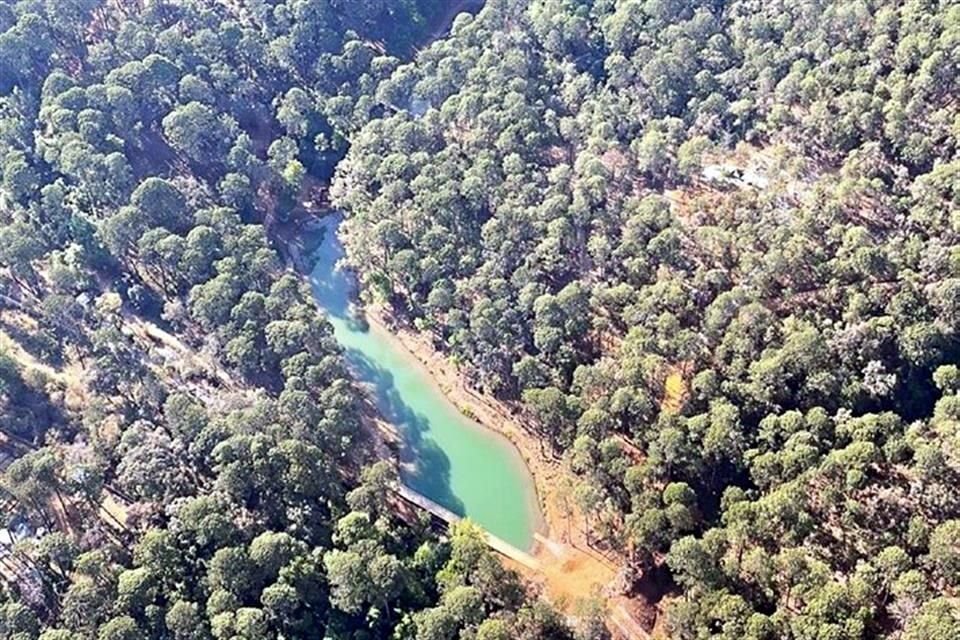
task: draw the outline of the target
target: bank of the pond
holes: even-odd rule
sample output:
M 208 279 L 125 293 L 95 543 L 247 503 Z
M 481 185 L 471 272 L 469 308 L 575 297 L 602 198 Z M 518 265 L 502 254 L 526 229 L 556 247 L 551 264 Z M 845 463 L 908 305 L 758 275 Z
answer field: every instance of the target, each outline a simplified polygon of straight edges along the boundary
M 370 304 L 365 310 L 368 323 L 383 332 L 388 333 L 428 370 L 433 381 L 441 392 L 462 411 L 487 428 L 499 432 L 515 446 L 533 477 L 543 524 L 544 533 L 559 541 L 580 546 L 584 544 L 584 526 L 572 498 L 574 478 L 558 461 L 545 454 L 540 441 L 532 434 L 523 428 L 505 404 L 487 395 L 478 393 L 467 387 L 457 367 L 442 353 L 434 348 L 429 336 L 402 326 L 385 307 Z
M 471 518 L 495 535 L 521 549 L 531 549 L 535 534 L 544 529 L 534 480 L 517 448 L 504 436 L 465 416 L 440 387 L 433 372 L 376 318 L 357 311 L 353 303 L 353 282 L 351 276 L 336 267 L 344 254 L 336 234 L 340 216 L 330 215 L 321 220 L 311 232 L 321 234 L 321 240 L 312 252 L 310 281 L 317 304 L 325 311 L 354 374 L 370 391 L 380 414 L 397 429 L 400 436 L 400 469 L 404 483 L 455 513 Z
M 383 306 L 367 307 L 366 316 L 370 324 L 391 335 L 429 371 L 432 379 L 445 396 L 486 427 L 500 432 L 516 446 L 533 478 L 537 490 L 544 527 L 543 536 L 539 536 L 535 552 L 541 566 L 540 572 L 530 573 L 519 563 L 509 563 L 513 568 L 527 575 L 552 601 L 569 614 L 576 615 L 578 604 L 589 598 L 604 597 L 617 590 L 618 581 L 617 562 L 602 556 L 587 545 L 584 520 L 574 504 L 572 495 L 575 480 L 568 468 L 543 452 L 536 437 L 524 429 L 501 401 L 484 394 L 479 394 L 467 388 L 457 367 L 442 353 L 435 349 L 428 335 L 402 327 Z M 611 612 L 622 612 L 625 600 L 621 598 L 609 601 Z M 611 617 L 611 628 L 623 629 L 621 624 Z M 629 634 L 624 637 L 643 638 L 643 635 Z

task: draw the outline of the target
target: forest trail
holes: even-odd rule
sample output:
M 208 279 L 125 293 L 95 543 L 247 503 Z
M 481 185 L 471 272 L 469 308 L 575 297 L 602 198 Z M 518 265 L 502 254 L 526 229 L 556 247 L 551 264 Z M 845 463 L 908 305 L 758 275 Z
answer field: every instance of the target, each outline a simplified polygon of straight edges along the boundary
M 175 356 L 182 364 L 184 370 L 188 370 L 192 367 L 196 367 L 215 378 L 227 388 L 239 388 L 238 383 L 227 369 L 210 354 L 194 348 L 153 322 L 134 313 L 124 306 L 121 311 L 124 322 L 123 330 L 140 339 L 142 344 L 155 346 L 162 349 L 167 349 L 169 354 Z
M 623 603 L 617 602 L 611 606 L 608 615 L 608 622 L 618 630 L 621 635 L 629 640 L 650 640 L 651 636 L 646 630 L 641 627 L 627 610 Z
M 0 353 L 5 353 L 16 361 L 26 371 L 38 372 L 63 387 L 65 406 L 75 410 L 81 408 L 86 400 L 86 395 L 84 379 L 86 372 L 83 366 L 77 361 L 68 361 L 60 368 L 56 368 L 42 361 L 15 338 L 0 328 Z M 0 319 L 9 320 L 9 314 L 0 313 Z
M 49 378 L 66 384 L 67 380 L 65 374 L 61 371 L 40 360 L 4 331 L 0 329 L 0 353 L 5 353 L 16 361 L 27 370 L 31 369 L 39 371 Z

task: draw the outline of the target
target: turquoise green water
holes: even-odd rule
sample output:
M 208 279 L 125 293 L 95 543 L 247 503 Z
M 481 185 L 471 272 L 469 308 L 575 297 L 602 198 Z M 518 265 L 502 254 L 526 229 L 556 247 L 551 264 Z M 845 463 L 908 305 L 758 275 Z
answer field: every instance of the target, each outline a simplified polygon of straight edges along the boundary
M 399 429 L 404 442 L 401 453 L 401 477 L 405 484 L 461 516 L 467 516 L 493 534 L 523 550 L 529 549 L 540 520 L 533 480 L 517 450 L 505 438 L 467 418 L 446 398 L 426 369 L 392 334 L 367 325 L 355 312 L 351 304 L 353 284 L 348 274 L 335 267 L 344 254 L 336 235 L 340 216 L 326 216 L 316 230 L 323 235 L 313 255 L 314 265 L 309 279 L 318 305 L 325 310 L 355 375 L 373 390 L 380 413 Z

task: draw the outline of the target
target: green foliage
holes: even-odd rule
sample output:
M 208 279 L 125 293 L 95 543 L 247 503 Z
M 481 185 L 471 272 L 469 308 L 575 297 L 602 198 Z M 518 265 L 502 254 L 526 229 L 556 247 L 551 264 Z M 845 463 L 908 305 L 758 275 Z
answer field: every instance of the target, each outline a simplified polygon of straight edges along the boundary
M 957 392 L 957 236 L 956 45 L 960 12 L 944 3 L 904 3 L 584 2 L 503 0 L 456 24 L 451 35 L 380 83 L 376 96 L 390 107 L 356 132 L 331 188 L 334 203 L 345 212 L 346 252 L 365 293 L 430 335 L 461 367 L 470 384 L 519 405 L 524 423 L 581 476 L 572 493 L 601 546 L 620 551 L 641 570 L 665 563 L 685 593 L 671 614 L 676 638 L 898 638 L 922 604 L 955 588 L 949 539 L 960 508 Z M 889 586 L 912 570 L 934 589 L 893 602 Z M 430 623 L 443 630 L 448 618 L 437 611 Z
M 328 323 L 315 309 L 302 279 L 285 272 L 266 225 L 311 200 L 345 151 L 346 135 L 381 112 L 372 97 L 380 83 L 443 17 L 446 9 L 438 0 L 340 2 L 291 0 L 214 5 L 203 2 L 110 4 L 95 0 L 23 1 L 0 3 L 0 329 L 16 343 L 13 357 L 0 356 L 0 425 L 15 455 L 1 477 L 17 548 L 10 547 L 0 619 L 0 636 L 22 640 L 101 639 L 246 640 L 392 637 L 418 628 L 433 610 L 447 611 L 453 633 L 471 637 L 488 618 L 503 621 L 514 636 L 523 625 L 517 614 L 528 602 L 515 575 L 505 570 L 485 547 L 472 550 L 470 565 L 447 562 L 458 547 L 397 519 L 391 498 L 397 470 L 387 461 L 356 474 L 370 459 L 361 424 L 360 402 Z
M 957 7 L 945 2 L 602 2 L 491 0 L 479 15 L 458 17 L 449 35 L 402 63 L 446 9 L 438 0 L 126 3 L 21 1 L 0 3 L 0 283 L 3 330 L 49 369 L 0 360 L 0 428 L 38 448 L 10 463 L 3 475 L 19 519 L 51 533 L 25 546 L 0 616 L 3 634 L 20 638 L 367 638 L 560 639 L 571 633 L 551 608 L 527 598 L 518 579 L 491 557 L 475 527 L 464 523 L 445 544 L 394 520 L 389 495 L 396 470 L 377 464 L 356 483 L 346 471 L 360 456 L 360 408 L 339 350 L 301 282 L 287 274 L 259 218 L 275 223 L 296 214 L 335 171 L 328 195 L 346 214 L 347 258 L 361 276 L 363 295 L 386 302 L 461 363 L 469 383 L 520 405 L 522 421 L 580 476 L 570 497 L 588 518 L 591 539 L 643 570 L 666 567 L 684 594 L 669 605 L 668 622 L 676 638 L 954 638 L 957 634 L 960 397 L 957 376 L 960 287 Z M 585 620 L 582 637 L 602 637 L 603 630 Z

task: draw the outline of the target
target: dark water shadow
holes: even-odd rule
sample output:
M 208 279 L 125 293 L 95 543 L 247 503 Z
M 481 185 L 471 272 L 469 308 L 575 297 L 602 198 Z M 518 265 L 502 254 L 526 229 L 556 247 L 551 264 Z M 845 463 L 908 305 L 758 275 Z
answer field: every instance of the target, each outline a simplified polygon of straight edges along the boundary
M 352 273 L 337 266 L 345 256 L 345 250 L 335 234 L 342 219 L 341 214 L 330 214 L 317 223 L 308 233 L 317 234 L 317 239 L 310 243 L 314 247 L 308 258 L 308 263 L 311 267 L 309 278 L 316 304 L 329 315 L 345 321 L 351 331 L 366 332 L 369 328 L 361 310 L 355 305 L 356 284 Z
M 396 427 L 401 435 L 403 442 L 400 452 L 401 476 L 405 484 L 458 515 L 465 515 L 465 506 L 451 489 L 451 467 L 449 457 L 431 438 L 425 437 L 430 429 L 429 417 L 417 412 L 405 402 L 398 390 L 392 373 L 358 349 L 348 348 L 344 352 L 349 368 L 357 380 L 371 388 L 377 408 L 383 418 Z M 321 234 L 320 240 L 310 244 L 315 247 L 308 261 L 312 268 L 309 278 L 316 304 L 330 316 L 344 321 L 352 332 L 369 333 L 369 325 L 355 303 L 356 286 L 352 273 L 336 267 L 344 255 L 344 250 L 335 233 L 342 218 L 339 214 L 330 214 L 307 232 Z
M 405 484 L 453 512 L 461 516 L 465 515 L 465 506 L 451 489 L 451 469 L 449 457 L 431 438 L 425 437 L 430 429 L 430 420 L 426 415 L 417 412 L 404 401 L 395 385 L 393 374 L 356 349 L 348 349 L 345 354 L 349 367 L 359 381 L 371 388 L 379 413 L 401 432 L 403 442 L 400 452 L 401 476 Z

